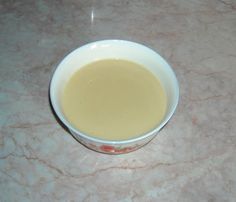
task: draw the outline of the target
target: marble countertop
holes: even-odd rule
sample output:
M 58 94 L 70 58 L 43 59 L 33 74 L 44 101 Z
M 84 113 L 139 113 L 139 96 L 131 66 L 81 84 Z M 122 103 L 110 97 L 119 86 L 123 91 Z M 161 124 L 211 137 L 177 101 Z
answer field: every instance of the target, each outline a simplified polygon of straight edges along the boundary
M 118 0 L 85 1 L 72 0 L 48 1 L 44 0 L 32 1 L 0 1 L 0 169 L 0 201 L 110 201 L 191 202 L 234 202 L 236 197 L 236 52 L 236 0 L 228 0 Z M 58 124 L 51 112 L 48 99 L 48 86 L 53 69 L 68 52 L 86 43 L 98 40 L 115 38 L 135 41 L 147 45 L 160 53 L 171 65 L 175 71 L 180 84 L 180 101 L 176 112 L 169 123 L 154 140 L 140 150 L 124 155 L 113 156 L 97 153 L 86 148 L 79 143 Z

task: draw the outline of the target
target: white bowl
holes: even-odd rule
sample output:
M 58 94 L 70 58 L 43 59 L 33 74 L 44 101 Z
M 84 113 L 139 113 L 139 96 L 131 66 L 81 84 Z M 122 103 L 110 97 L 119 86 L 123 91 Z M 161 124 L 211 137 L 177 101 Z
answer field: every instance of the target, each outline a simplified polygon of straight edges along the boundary
M 135 150 L 139 148 L 151 140 L 169 120 L 172 116 L 177 106 L 179 98 L 179 86 L 175 74 L 170 66 L 160 55 L 144 45 L 128 41 L 120 40 L 104 40 L 102 41 L 97 41 L 83 46 L 76 49 L 66 56 L 57 67 L 52 77 L 50 85 L 50 98 L 53 109 L 58 117 L 76 139 L 86 146 L 94 150 L 105 153 L 116 154 L 126 153 Z M 69 78 L 80 68 L 91 62 L 103 59 L 115 59 L 124 59 L 133 61 L 145 67 L 155 75 L 160 81 L 167 95 L 167 109 L 164 117 L 161 123 L 156 126 L 156 128 L 138 137 L 126 140 L 118 141 L 103 140 L 98 138 L 93 137 L 80 131 L 72 126 L 65 117 L 60 106 L 60 96 L 65 85 Z

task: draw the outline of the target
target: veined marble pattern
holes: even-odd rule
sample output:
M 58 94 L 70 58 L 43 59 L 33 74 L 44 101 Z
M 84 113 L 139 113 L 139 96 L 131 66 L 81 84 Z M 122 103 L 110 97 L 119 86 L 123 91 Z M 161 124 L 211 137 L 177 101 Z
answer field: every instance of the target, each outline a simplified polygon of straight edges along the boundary
M 154 202 L 158 201 L 173 202 L 234 202 L 236 198 L 236 34 L 236 0 L 105 0 L 95 1 L 69 0 L 7 1 L 1 0 L 0 5 L 0 165 L 0 202 L 23 201 L 142 201 Z M 98 40 L 115 38 L 129 40 L 145 44 L 157 51 L 171 64 L 177 75 L 180 85 L 180 102 L 175 114 L 169 123 L 154 140 L 140 150 L 124 155 L 113 156 L 97 153 L 86 148 L 80 144 L 58 124 L 51 112 L 48 100 L 48 86 L 53 69 L 68 52 L 86 43 Z

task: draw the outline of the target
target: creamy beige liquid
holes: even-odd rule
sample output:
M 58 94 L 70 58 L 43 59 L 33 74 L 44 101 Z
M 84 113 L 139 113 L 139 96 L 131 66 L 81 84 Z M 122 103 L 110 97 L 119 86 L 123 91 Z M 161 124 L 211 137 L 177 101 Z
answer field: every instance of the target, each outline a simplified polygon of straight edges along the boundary
M 136 137 L 153 129 L 162 120 L 166 110 L 167 100 L 165 93 L 158 79 L 153 74 L 143 67 L 135 63 L 124 60 L 108 59 L 91 63 L 78 70 L 69 80 L 65 86 L 62 96 L 62 106 L 63 112 L 68 121 L 76 128 L 85 133 L 98 138 L 108 140 L 124 140 Z

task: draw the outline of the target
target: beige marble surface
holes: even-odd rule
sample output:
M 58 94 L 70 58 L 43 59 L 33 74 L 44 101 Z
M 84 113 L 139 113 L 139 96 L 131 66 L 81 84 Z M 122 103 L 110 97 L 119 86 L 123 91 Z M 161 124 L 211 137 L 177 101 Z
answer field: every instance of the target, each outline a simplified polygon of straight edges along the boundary
M 7 1 L 1 0 L 0 5 L 0 170 L 0 201 L 123 201 L 208 202 L 234 202 L 236 198 L 236 49 L 236 0 L 230 0 L 99 0 L 67 0 Z M 169 123 L 152 142 L 136 152 L 118 156 L 111 156 L 97 153 L 89 150 L 80 144 L 57 123 L 51 112 L 48 100 L 48 87 L 51 74 L 57 63 L 70 51 L 88 42 L 112 38 L 131 40 L 150 46 L 167 59 L 175 71 L 179 80 L 181 93 L 178 109 Z

